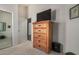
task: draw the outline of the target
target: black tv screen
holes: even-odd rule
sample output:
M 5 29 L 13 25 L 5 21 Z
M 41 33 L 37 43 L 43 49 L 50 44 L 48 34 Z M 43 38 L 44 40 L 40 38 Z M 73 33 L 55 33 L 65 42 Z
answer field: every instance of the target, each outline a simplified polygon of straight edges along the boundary
M 51 20 L 51 9 L 49 9 L 42 12 L 38 13 L 37 14 L 37 21 L 49 20 Z

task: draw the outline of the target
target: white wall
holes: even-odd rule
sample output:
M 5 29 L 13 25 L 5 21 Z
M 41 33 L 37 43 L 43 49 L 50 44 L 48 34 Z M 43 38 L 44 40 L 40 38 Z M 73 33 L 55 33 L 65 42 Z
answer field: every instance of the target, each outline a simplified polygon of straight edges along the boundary
M 27 21 L 28 13 L 28 9 L 26 5 L 19 4 L 17 8 L 18 8 L 18 18 L 19 16 L 18 21 L 18 27 L 19 33 L 18 31 L 19 35 L 18 34 L 19 38 L 18 36 L 19 39 L 19 43 L 23 43 L 23 42 L 27 41 Z
M 69 14 L 69 9 L 75 5 L 66 5 L 65 8 L 65 13 L 66 27 L 66 31 L 65 35 L 66 33 L 66 38 L 65 43 L 66 41 L 65 46 L 65 52 L 66 52 L 70 51 L 75 53 L 78 54 L 79 54 L 79 18 L 71 19 L 70 21 L 69 16 L 68 12 Z
M 63 43 L 63 51 L 66 52 L 73 52 L 77 54 L 79 54 L 79 45 L 78 47 L 79 43 L 78 44 L 79 40 L 79 35 L 78 37 L 79 33 L 79 27 L 78 29 L 79 22 L 79 18 L 78 18 L 71 20 L 69 18 L 69 9 L 74 5 L 68 4 L 70 5 L 62 4 L 64 5 L 58 4 L 55 5 L 51 4 L 40 4 L 42 5 L 38 4 L 40 5 L 36 5 L 32 4 L 34 5 L 29 5 L 29 17 L 33 18 L 32 19 L 32 22 L 36 21 L 36 15 L 37 13 L 42 11 L 45 10 L 49 9 L 50 8 L 53 10 L 57 9 L 56 10 L 56 17 L 57 15 L 56 19 L 55 24 L 58 24 L 58 29 L 57 27 L 56 29 L 57 26 L 53 27 L 56 28 L 54 30 L 54 36 L 53 40 L 55 41 L 56 40 L 57 41 L 58 39 L 58 43 L 59 41 L 62 45 Z M 56 38 L 57 35 L 58 38 Z
M 7 11 L 7 12 L 11 12 L 13 16 L 12 23 L 12 35 L 13 45 L 19 44 L 18 43 L 18 20 L 17 13 L 18 15 L 17 10 L 17 5 L 8 4 L 10 5 L 6 4 L 0 4 L 0 10 Z

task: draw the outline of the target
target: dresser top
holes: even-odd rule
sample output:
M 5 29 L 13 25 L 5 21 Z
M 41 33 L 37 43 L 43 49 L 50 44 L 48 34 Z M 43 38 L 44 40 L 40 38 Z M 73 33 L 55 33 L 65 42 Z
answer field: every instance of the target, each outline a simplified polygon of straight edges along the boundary
M 53 22 L 49 20 L 45 20 L 47 21 L 43 21 L 33 22 L 33 24 L 42 23 L 44 23 Z

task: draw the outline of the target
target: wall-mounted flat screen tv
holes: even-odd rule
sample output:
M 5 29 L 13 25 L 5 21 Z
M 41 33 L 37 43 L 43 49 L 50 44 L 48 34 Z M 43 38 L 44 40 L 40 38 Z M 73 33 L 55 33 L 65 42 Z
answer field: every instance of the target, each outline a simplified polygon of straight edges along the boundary
M 51 9 L 46 10 L 39 13 L 37 13 L 37 21 L 49 20 L 51 20 Z

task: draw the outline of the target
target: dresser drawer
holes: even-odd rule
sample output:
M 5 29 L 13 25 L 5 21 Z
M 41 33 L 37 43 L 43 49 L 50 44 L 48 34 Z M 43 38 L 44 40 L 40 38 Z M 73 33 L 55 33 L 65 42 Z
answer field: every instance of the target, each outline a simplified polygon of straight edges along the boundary
M 47 41 L 44 39 L 34 38 L 34 43 L 46 44 L 47 44 Z
M 40 46 L 36 43 L 34 43 L 33 46 L 35 48 L 39 48 L 40 50 Z
M 46 50 L 47 46 L 46 48 L 46 45 L 39 44 L 35 43 L 34 46 L 36 48 L 38 48 L 42 50 Z
M 36 48 L 40 50 L 45 51 L 47 54 L 49 51 L 49 49 L 45 46 L 39 45 L 41 44 L 34 44 L 34 48 Z
M 33 26 L 36 28 L 45 27 L 47 27 L 47 24 L 34 24 Z
M 45 43 L 40 43 L 38 44 L 45 48 L 47 47 L 47 44 Z
M 34 43 L 37 44 L 41 42 L 39 39 L 34 39 Z
M 33 32 L 36 33 L 46 33 L 47 31 L 47 29 L 34 29 Z
M 33 38 L 37 38 L 45 40 L 44 39 L 46 40 L 47 36 L 46 34 L 35 34 L 34 33 Z

